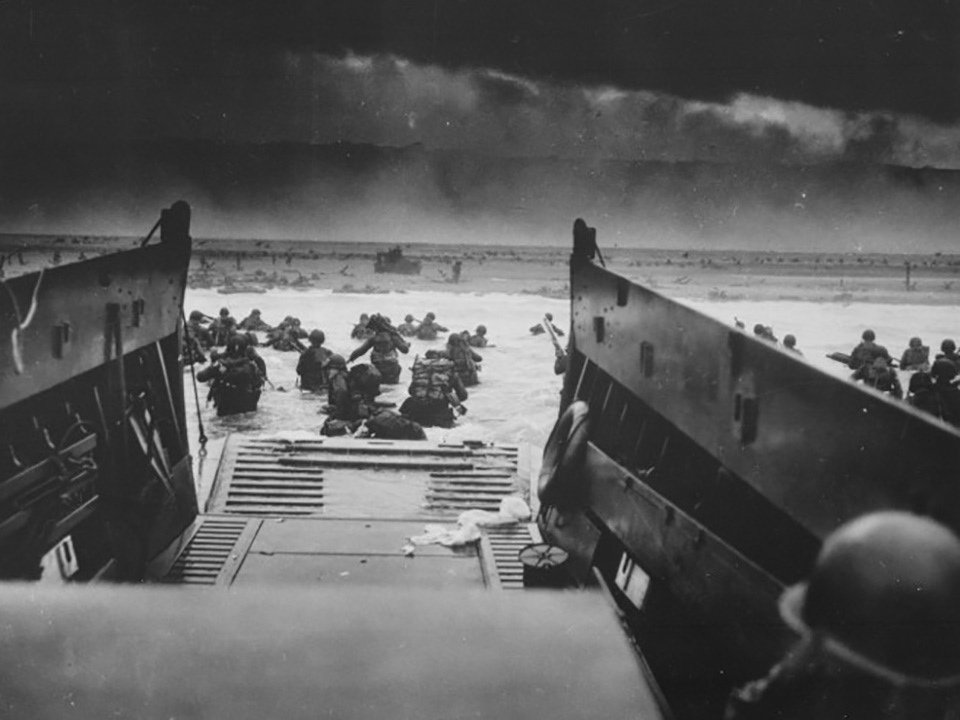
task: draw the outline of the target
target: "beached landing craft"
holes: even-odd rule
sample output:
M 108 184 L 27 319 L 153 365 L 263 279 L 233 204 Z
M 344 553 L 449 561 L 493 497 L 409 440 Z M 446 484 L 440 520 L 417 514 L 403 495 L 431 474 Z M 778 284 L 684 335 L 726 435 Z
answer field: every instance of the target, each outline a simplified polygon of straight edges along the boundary
M 190 207 L 178 202 L 160 216 L 160 243 L 5 281 L 0 304 L 0 569 L 5 579 L 42 581 L 0 583 L 5 662 L 0 704 L 4 718 L 168 717 L 296 718 L 337 717 L 620 718 L 662 718 L 661 696 L 603 597 L 597 593 L 522 592 L 527 584 L 555 582 L 548 568 L 538 567 L 537 526 L 518 522 L 481 531 L 479 541 L 460 546 L 403 547 L 407 537 L 422 533 L 425 524 L 455 520 L 463 508 L 496 510 L 499 498 L 523 487 L 526 452 L 517 446 L 233 436 L 227 442 L 210 498 L 199 512 L 186 427 L 181 348 L 183 305 L 190 251 Z M 375 510 L 383 490 L 407 495 L 409 511 L 397 516 Z M 138 581 L 135 588 L 107 581 Z
M 539 527 L 547 540 L 568 550 L 579 582 L 598 580 L 610 589 L 678 717 L 718 717 L 730 688 L 764 674 L 793 640 L 777 613 L 777 599 L 784 587 L 808 576 L 823 538 L 846 520 L 877 509 L 896 508 L 926 513 L 960 531 L 960 432 L 898 400 L 828 375 L 786 351 L 705 316 L 603 268 L 593 229 L 577 220 L 570 269 L 572 333 L 561 413 L 545 450 L 539 485 Z

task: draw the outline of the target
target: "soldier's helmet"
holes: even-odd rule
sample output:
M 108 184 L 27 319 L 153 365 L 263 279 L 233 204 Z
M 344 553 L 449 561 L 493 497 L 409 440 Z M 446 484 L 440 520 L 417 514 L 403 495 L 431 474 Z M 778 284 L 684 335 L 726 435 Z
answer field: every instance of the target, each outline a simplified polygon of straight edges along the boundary
M 247 349 L 247 338 L 241 334 L 231 336 L 227 343 L 227 352 L 232 354 L 241 353 Z
M 939 380 L 947 382 L 951 381 L 956 377 L 958 370 L 954 362 L 946 358 L 941 358 L 936 360 L 931 367 L 930 373 Z
M 230 315 L 228 308 L 224 307 L 220 309 L 219 314 L 222 317 L 226 317 Z
M 436 317 L 434 313 L 432 312 L 428 312 L 425 316 L 425 320 L 433 321 Z
M 922 347 L 922 339 L 919 337 L 912 337 L 909 341 L 909 347 L 914 348 L 918 348 Z
M 796 345 L 796 340 L 795 336 L 791 334 L 784 335 L 783 343 L 786 347 L 791 348 Z
M 329 357 L 328 363 L 328 367 L 332 368 L 344 370 L 346 369 L 346 361 L 343 356 L 338 354 L 335 354 Z
M 932 685 L 960 688 L 960 571 L 960 540 L 950 529 L 928 518 L 901 511 L 882 511 L 861 516 L 839 527 L 825 539 L 809 579 L 788 589 L 781 597 L 780 610 L 785 621 L 804 636 L 819 638 L 825 650 L 846 665 L 899 686 L 928 687 Z
M 956 346 L 955 342 L 951 339 L 944 339 L 941 344 L 941 350 L 945 353 L 949 354 L 953 354 L 956 350 Z
M 190 313 L 189 319 L 192 321 L 196 321 L 198 322 L 204 320 L 204 315 L 201 311 L 195 310 Z
M 477 326 L 476 331 L 477 334 L 482 336 L 486 334 L 487 330 L 487 328 L 482 324 Z
M 404 319 L 406 323 L 410 323 L 414 322 L 414 316 L 411 314 L 407 314 Z
M 875 334 L 873 330 L 867 328 L 862 334 L 862 340 L 866 341 L 871 342 L 875 340 Z
M 258 309 L 253 309 L 251 313 L 251 315 L 255 316 L 259 316 L 261 313 L 262 312 Z
M 545 318 L 549 321 L 551 321 L 553 320 L 553 316 L 551 312 L 550 314 L 549 312 L 545 314 Z
M 763 325 L 759 323 L 754 325 L 754 330 L 753 328 L 755 334 L 758 335 L 762 335 L 765 333 L 765 329 Z
M 313 345 L 318 346 L 322 345 L 325 340 L 325 334 L 320 329 L 316 329 L 311 331 L 309 335 L 309 340 Z

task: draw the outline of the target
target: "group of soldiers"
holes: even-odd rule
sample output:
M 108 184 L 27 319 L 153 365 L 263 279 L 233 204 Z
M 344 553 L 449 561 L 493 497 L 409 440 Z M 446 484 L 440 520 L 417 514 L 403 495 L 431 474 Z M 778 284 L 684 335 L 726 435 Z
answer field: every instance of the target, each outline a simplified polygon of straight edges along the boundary
M 874 331 L 867 328 L 862 334 L 861 342 L 850 352 L 848 366 L 854 371 L 852 378 L 899 399 L 904 399 L 917 409 L 935 416 L 954 426 L 960 426 L 960 388 L 957 384 L 957 378 L 960 373 L 960 359 L 955 341 L 949 338 L 942 340 L 939 353 L 930 362 L 930 348 L 918 337 L 911 338 L 899 361 L 892 357 L 886 347 L 877 343 Z M 905 393 L 896 372 L 896 367 L 912 373 Z
M 372 436 L 411 439 L 425 438 L 423 426 L 453 427 L 457 417 L 466 412 L 467 388 L 478 384 L 481 357 L 473 348 L 487 347 L 486 328 L 480 324 L 474 333 L 467 331 L 449 333 L 445 347 L 429 349 L 414 361 L 408 396 L 396 413 L 377 400 L 381 385 L 398 385 L 402 371 L 399 354 L 408 354 L 412 345 L 406 338 L 432 341 L 448 329 L 437 323 L 435 313 L 428 313 L 419 323 L 409 314 L 398 328 L 384 314 L 361 315 L 350 336 L 361 343 L 346 357 L 325 347 L 326 336 L 322 330 L 305 331 L 299 319 L 289 316 L 275 328 L 263 320 L 258 309 L 238 323 L 225 307 L 216 318 L 194 310 L 185 327 L 184 354 L 187 364 L 204 363 L 209 351 L 211 364 L 197 374 L 197 380 L 210 382 L 210 397 L 220 416 L 255 410 L 264 384 L 268 382 L 265 362 L 255 349 L 259 343 L 258 332 L 267 334 L 262 344 L 280 351 L 300 352 L 296 370 L 301 391 L 327 394 L 327 420 L 320 432 L 331 435 L 355 434 L 362 428 Z M 356 362 L 369 353 L 369 363 Z

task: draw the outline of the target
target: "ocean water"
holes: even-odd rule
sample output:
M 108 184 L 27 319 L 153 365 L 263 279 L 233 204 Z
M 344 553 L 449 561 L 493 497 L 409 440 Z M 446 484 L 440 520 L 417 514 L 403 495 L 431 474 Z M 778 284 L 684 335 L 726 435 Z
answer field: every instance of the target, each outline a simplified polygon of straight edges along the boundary
M 559 328 L 569 327 L 569 301 L 508 292 L 476 294 L 421 292 L 377 294 L 351 294 L 320 290 L 275 290 L 265 294 L 221 294 L 209 289 L 189 290 L 186 300 L 187 313 L 197 309 L 214 316 L 224 306 L 239 320 L 256 307 L 271 325 L 288 315 L 298 316 L 306 329 L 322 328 L 326 335 L 326 346 L 346 357 L 359 343 L 349 336 L 361 313 L 383 313 L 399 324 L 408 312 L 419 319 L 432 310 L 440 324 L 456 331 L 486 325 L 491 346 L 477 351 L 483 356 L 480 386 L 470 389 L 466 414 L 453 429 L 427 428 L 429 438 L 439 440 L 477 440 L 527 444 L 537 449 L 543 446 L 556 418 L 562 379 L 553 373 L 554 350 L 547 335 L 532 336 L 528 330 L 550 312 Z M 847 367 L 825 357 L 833 351 L 850 352 L 865 328 L 872 328 L 894 357 L 899 357 L 911 336 L 918 335 L 936 352 L 943 338 L 960 338 L 958 306 L 888 305 L 784 302 L 696 301 L 677 298 L 691 307 L 732 326 L 737 317 L 750 329 L 758 322 L 772 326 L 778 336 L 793 332 L 806 361 L 838 377 L 850 377 Z M 205 498 L 212 483 L 225 437 L 232 432 L 317 434 L 325 418 L 319 412 L 327 397 L 299 391 L 296 386 L 297 353 L 260 348 L 272 385 L 266 386 L 256 413 L 217 419 L 213 405 L 206 403 L 207 387 L 199 383 L 199 417 L 189 372 L 185 374 L 190 441 L 194 451 L 198 493 Z M 444 336 L 429 342 L 412 339 L 410 354 L 400 357 L 404 369 L 399 386 L 384 386 L 383 400 L 402 404 L 415 355 L 444 345 Z M 197 454 L 200 422 L 208 439 L 206 456 Z

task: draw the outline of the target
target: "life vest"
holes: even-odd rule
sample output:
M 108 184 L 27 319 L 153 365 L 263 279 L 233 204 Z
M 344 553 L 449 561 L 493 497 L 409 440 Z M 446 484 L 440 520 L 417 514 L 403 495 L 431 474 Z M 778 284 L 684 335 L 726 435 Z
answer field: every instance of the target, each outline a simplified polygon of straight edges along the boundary
M 454 364 L 451 360 L 444 358 L 417 358 L 413 368 L 413 377 L 408 390 L 411 397 L 422 399 L 447 400 L 452 387 L 452 375 L 455 371 Z

